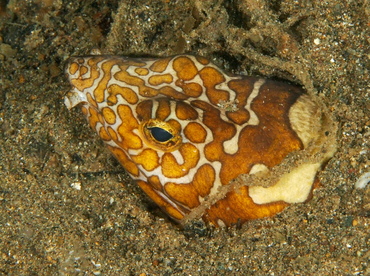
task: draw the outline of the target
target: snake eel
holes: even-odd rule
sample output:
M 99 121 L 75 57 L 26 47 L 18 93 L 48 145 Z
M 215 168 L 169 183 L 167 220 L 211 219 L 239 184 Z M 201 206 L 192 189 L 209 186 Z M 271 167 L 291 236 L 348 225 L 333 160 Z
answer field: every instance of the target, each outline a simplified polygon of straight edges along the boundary
M 266 175 L 285 160 L 290 153 L 304 151 L 313 145 L 322 143 L 324 113 L 317 101 L 299 86 L 262 78 L 228 74 L 204 57 L 189 55 L 182 55 L 160 58 L 135 58 L 120 56 L 91 55 L 70 58 L 65 69 L 72 88 L 65 98 L 65 103 L 69 110 L 76 105 L 80 106 L 90 125 L 105 143 L 111 152 L 140 187 L 169 217 L 180 223 L 191 217 L 201 217 L 205 222 L 218 226 L 230 226 L 253 219 L 273 216 L 290 204 L 304 202 L 309 198 L 317 182 L 316 175 L 335 151 L 330 150 L 320 158 L 294 164 L 269 185 L 232 185 L 233 181 L 242 175 Z

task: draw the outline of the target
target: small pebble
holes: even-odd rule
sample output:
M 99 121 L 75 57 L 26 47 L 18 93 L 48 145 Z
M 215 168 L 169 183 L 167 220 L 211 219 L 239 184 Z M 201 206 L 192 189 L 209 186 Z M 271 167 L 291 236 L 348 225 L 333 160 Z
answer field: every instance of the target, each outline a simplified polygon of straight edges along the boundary
M 363 189 L 364 188 L 369 184 L 370 180 L 370 172 L 368 172 L 363 174 L 362 174 L 356 182 L 355 184 L 355 188 L 359 189 Z

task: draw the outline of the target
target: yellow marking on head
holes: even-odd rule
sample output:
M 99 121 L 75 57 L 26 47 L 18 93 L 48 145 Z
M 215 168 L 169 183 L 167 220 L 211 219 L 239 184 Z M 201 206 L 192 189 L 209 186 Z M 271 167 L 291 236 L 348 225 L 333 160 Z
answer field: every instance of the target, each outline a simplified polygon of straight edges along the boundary
M 194 122 L 190 122 L 184 129 L 184 132 L 183 132 L 187 139 L 194 143 L 204 143 L 206 139 L 207 135 L 207 133 L 203 126 L 199 124 Z
M 155 86 L 160 85 L 164 83 L 170 84 L 173 80 L 173 78 L 171 74 L 165 74 L 163 75 L 159 75 L 151 76 L 148 80 L 149 84 Z
M 136 104 L 138 101 L 138 97 L 136 93 L 130 88 L 124 87 L 122 87 L 116 84 L 113 84 L 108 87 L 107 91 L 109 95 L 107 98 L 108 105 L 110 103 L 112 104 L 110 105 L 117 104 L 118 100 L 117 96 L 120 95 L 129 103 L 132 104 Z
M 123 59 L 123 63 L 121 59 L 115 59 L 117 64 L 123 64 L 128 67 L 132 66 L 135 67 L 144 67 L 146 64 L 147 63 L 142 61 L 138 60 L 140 61 L 133 59 L 128 58 L 124 60 Z
M 226 115 L 231 121 L 239 125 L 241 125 L 247 123 L 250 117 L 249 112 L 245 110 L 236 110 L 238 111 L 231 112 L 227 112 Z
M 75 62 L 73 62 L 69 64 L 68 70 L 68 74 L 73 75 L 79 70 L 79 64 Z
M 178 79 L 175 84 L 179 87 L 183 89 L 184 94 L 190 97 L 198 97 L 202 94 L 203 90 L 201 85 L 197 83 L 185 83 L 183 80 L 179 79 Z
M 157 152 L 152 149 L 145 149 L 140 154 L 135 156 L 135 155 L 132 156 L 132 160 L 136 163 L 142 165 L 145 170 L 147 171 L 151 171 L 158 167 L 159 165 L 159 157 L 157 153 Z
M 116 115 L 114 111 L 110 108 L 109 107 L 105 107 L 103 108 L 102 108 L 101 112 L 104 119 L 107 123 L 113 125 L 111 124 L 115 124 L 116 120 Z
M 225 81 L 225 78 L 223 74 L 219 71 L 211 67 L 204 67 L 199 73 L 200 76 L 206 89 L 206 93 L 210 101 L 213 105 L 217 105 L 220 101 L 228 101 L 230 97 L 230 95 L 228 91 L 216 89 L 215 88 L 216 85 L 221 83 Z
M 181 203 L 190 208 L 195 208 L 200 204 L 199 197 L 204 197 L 208 195 L 214 183 L 215 179 L 215 172 L 211 165 L 205 164 L 198 169 L 192 181 L 188 183 L 181 184 L 171 183 L 166 183 L 164 188 L 168 195 L 175 200 Z
M 116 141 L 124 150 L 133 149 L 138 149 L 142 148 L 142 143 L 141 139 L 137 135 L 133 133 L 133 130 L 138 129 L 139 125 L 137 121 L 133 115 L 132 111 L 130 107 L 125 105 L 119 105 L 117 109 L 118 115 L 120 118 L 122 122 L 122 124 L 118 127 L 117 131 L 120 136 L 122 140 L 122 142 Z
M 84 115 L 85 116 L 89 115 L 88 114 L 88 109 L 84 106 L 81 107 L 82 112 Z
M 173 61 L 173 68 L 177 73 L 178 78 L 186 81 L 191 80 L 195 77 L 198 73 L 197 67 L 195 66 L 193 61 L 187 57 L 181 56 L 176 58 Z
M 198 118 L 198 113 L 193 107 L 186 103 L 182 102 L 177 102 L 176 107 L 176 115 L 178 119 L 183 120 L 194 120 Z
M 149 69 L 153 71 L 154 72 L 161 73 L 167 68 L 168 64 L 172 58 L 162 58 L 164 59 L 159 59 L 152 64 Z
M 190 169 L 195 167 L 199 161 L 200 155 L 198 148 L 193 145 L 189 143 L 185 143 L 187 144 L 182 144 L 178 151 L 181 155 L 184 161 L 182 164 L 179 164 L 175 158 L 172 153 L 165 153 L 162 158 L 162 172 L 165 177 L 174 178 L 178 178 L 184 176 L 188 173 Z
M 166 122 L 170 125 L 171 125 L 172 128 L 176 129 L 178 134 L 180 133 L 182 128 L 180 123 L 177 120 L 171 119 Z
M 185 100 L 189 97 L 182 92 L 183 91 L 179 92 L 177 90 L 170 86 L 163 86 L 165 87 L 161 87 L 158 91 L 159 93 L 168 97 L 169 98 L 179 100 Z
M 139 176 L 139 170 L 137 166 L 132 160 L 128 158 L 126 154 L 122 149 L 108 145 L 108 148 L 125 169 L 127 172 L 134 176 Z
M 105 58 L 101 57 L 96 57 L 88 60 L 88 65 L 90 68 L 91 73 L 89 77 L 84 78 L 82 74 L 80 72 L 78 77 L 76 78 L 71 78 L 71 74 L 69 77 L 71 83 L 77 90 L 82 91 L 87 88 L 89 88 L 93 86 L 94 82 L 99 76 L 100 75 L 97 69 L 98 69 L 96 64 Z M 84 59 L 79 58 L 77 62 L 80 63 L 80 64 L 84 62 Z M 76 64 L 76 62 L 73 62 L 73 64 Z M 72 66 L 75 67 L 75 65 Z
M 105 121 L 103 116 L 98 110 L 98 117 L 99 121 L 103 126 L 105 123 Z
M 244 79 L 236 79 L 234 80 L 230 80 L 227 84 L 228 87 L 237 94 L 237 98 L 235 99 L 241 104 L 239 105 L 244 106 L 247 102 L 248 98 L 252 92 L 254 87 L 255 81 L 247 81 Z
M 143 76 L 145 76 L 149 74 L 149 70 L 145 68 L 136 68 L 135 71 L 138 75 Z
M 80 68 L 80 76 L 84 76 L 88 71 L 88 67 L 82 65 Z
M 158 176 L 157 175 L 153 175 L 149 177 L 148 178 L 148 183 L 155 189 L 159 191 L 162 191 L 163 189 L 163 187 Z
M 117 141 L 118 139 L 117 132 L 110 126 L 108 126 L 107 129 L 107 131 L 110 136 L 112 140 Z
M 100 121 L 99 119 L 99 115 L 96 109 L 91 107 L 89 107 L 89 115 L 88 119 L 90 127 L 94 130 L 97 131 L 96 126 L 99 121 Z
M 225 154 L 223 150 L 223 142 L 233 138 L 236 132 L 235 126 L 231 124 L 224 121 L 213 120 L 209 122 L 207 117 L 207 125 L 211 130 L 213 134 L 213 139 L 210 143 L 205 146 L 204 151 L 206 158 L 213 161 L 219 160 Z M 208 118 L 211 120 L 212 117 Z
M 89 104 L 95 108 L 97 109 L 98 107 L 96 102 L 90 93 L 87 93 L 86 96 L 87 99 Z
M 152 115 L 151 116 L 152 112 L 153 102 L 152 100 L 143 100 L 145 101 L 141 101 L 136 107 L 136 110 L 133 111 L 136 112 L 138 120 L 141 122 L 144 121 L 151 119 Z
M 118 80 L 126 83 L 127 85 L 136 86 L 138 87 L 140 95 L 146 97 L 153 97 L 157 95 L 158 94 L 158 90 L 149 87 L 145 85 L 145 81 L 142 78 L 130 75 L 126 70 L 127 70 L 128 66 L 124 65 L 121 65 L 120 68 L 122 70 L 114 74 L 114 77 Z
M 169 100 L 164 98 L 160 99 L 158 99 L 158 107 L 156 111 L 156 115 L 155 115 L 158 120 L 164 120 L 169 116 L 171 112 Z
M 207 59 L 203 57 L 199 56 L 195 56 L 196 60 L 203 65 L 206 65 L 210 63 L 211 62 Z
M 115 60 L 108 60 L 102 64 L 100 68 L 102 72 L 103 76 L 103 78 L 99 81 L 98 85 L 95 89 L 94 92 L 94 96 L 97 103 L 100 103 L 104 101 L 105 99 L 105 92 L 107 88 L 107 85 L 109 81 L 112 77 L 111 72 L 112 67 L 115 65 L 117 61 Z
M 104 127 L 101 127 L 99 130 L 98 134 L 102 140 L 107 141 L 111 140 L 111 138 L 109 134 L 107 132 Z

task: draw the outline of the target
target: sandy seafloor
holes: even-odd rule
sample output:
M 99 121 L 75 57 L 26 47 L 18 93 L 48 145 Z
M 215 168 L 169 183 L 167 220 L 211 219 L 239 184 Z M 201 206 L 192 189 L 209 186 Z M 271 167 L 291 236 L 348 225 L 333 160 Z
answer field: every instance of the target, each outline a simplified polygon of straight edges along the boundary
M 370 185 L 362 189 L 355 189 L 355 182 L 369 172 L 370 118 L 369 86 L 370 48 L 370 5 L 368 1 L 316 0 L 252 1 L 124 1 L 0 0 L 0 271 L 0 275 L 370 275 Z M 211 229 L 195 222 L 182 230 L 166 218 L 129 178 L 86 123 L 79 109 L 68 112 L 62 100 L 69 87 L 62 70 L 68 56 L 88 54 L 94 47 L 111 54 L 164 56 L 187 52 L 205 56 L 230 72 L 286 79 L 305 86 L 328 106 L 338 124 L 338 151 L 319 175 L 321 185 L 308 203 L 293 205 L 275 217 L 247 222 L 239 229 Z

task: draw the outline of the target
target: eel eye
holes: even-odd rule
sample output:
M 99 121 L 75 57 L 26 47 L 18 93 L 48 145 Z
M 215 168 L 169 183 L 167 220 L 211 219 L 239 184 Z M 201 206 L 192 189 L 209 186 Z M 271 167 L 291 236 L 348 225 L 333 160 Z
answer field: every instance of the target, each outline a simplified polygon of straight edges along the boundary
M 182 143 L 181 126 L 177 121 L 173 120 L 166 121 L 155 119 L 151 119 L 140 124 L 139 130 L 146 145 L 154 149 L 163 150 L 161 151 L 169 152 L 173 151 L 179 148 Z
M 158 127 L 148 127 L 148 131 L 149 130 L 151 134 L 154 139 L 160 142 L 165 142 L 173 138 L 173 135 L 169 132 L 162 128 Z

